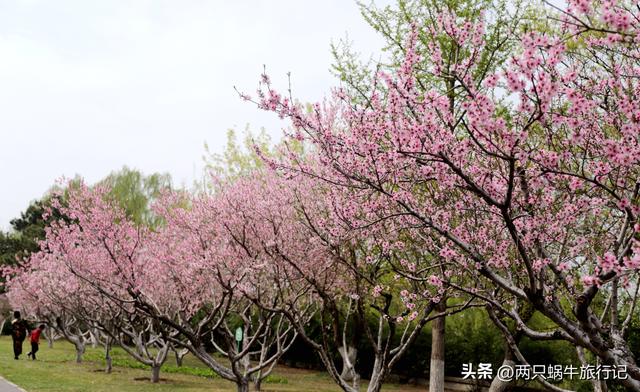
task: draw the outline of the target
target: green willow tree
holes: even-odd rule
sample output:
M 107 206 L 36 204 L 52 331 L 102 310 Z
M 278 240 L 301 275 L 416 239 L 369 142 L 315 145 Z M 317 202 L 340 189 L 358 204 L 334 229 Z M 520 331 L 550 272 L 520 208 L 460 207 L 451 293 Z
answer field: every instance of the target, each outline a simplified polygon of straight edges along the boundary
M 254 134 L 247 125 L 240 139 L 236 130 L 230 129 L 227 130 L 227 139 L 226 144 L 222 152 L 213 152 L 206 142 L 204 146 L 206 152 L 203 158 L 205 165 L 205 172 L 219 179 L 234 179 L 251 173 L 264 167 L 264 162 L 255 151 L 255 145 L 263 151 L 272 152 L 272 143 L 271 139 L 264 128 Z
M 151 204 L 163 191 L 172 189 L 171 178 L 169 174 L 154 173 L 150 175 L 146 176 L 138 170 L 132 169 L 125 166 L 121 169 L 113 172 L 98 183 L 108 185 L 111 190 L 108 196 L 116 200 L 126 213 L 135 223 L 152 227 L 156 227 L 160 222 L 158 218 L 151 212 L 150 207 Z

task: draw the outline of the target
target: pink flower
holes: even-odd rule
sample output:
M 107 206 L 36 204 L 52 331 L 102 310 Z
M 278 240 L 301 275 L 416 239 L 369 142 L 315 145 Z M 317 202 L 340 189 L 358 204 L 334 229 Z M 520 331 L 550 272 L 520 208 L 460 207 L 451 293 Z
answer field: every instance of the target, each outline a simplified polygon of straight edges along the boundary
M 448 247 L 443 247 L 445 248 L 442 248 L 439 254 L 442 257 L 446 260 L 450 260 L 457 256 L 457 253 Z
M 595 276 L 583 276 L 582 279 L 583 284 L 586 286 L 590 286 L 595 285 L 599 286 L 600 284 L 600 280 Z
M 627 198 L 622 198 L 617 204 L 618 208 L 619 208 L 622 210 L 624 210 L 630 207 L 631 204 Z
M 598 263 L 599 265 L 605 273 L 613 270 L 617 265 L 617 259 L 614 254 L 610 253 L 612 252 L 607 252 L 602 258 L 598 258 Z
M 372 294 L 374 298 L 375 298 L 379 297 L 383 289 L 382 286 L 378 285 L 377 285 L 373 288 L 373 292 Z
M 634 270 L 640 268 L 640 253 L 636 252 L 632 257 L 626 258 L 624 259 L 624 263 L 627 268 Z
M 548 259 L 535 259 L 532 266 L 535 271 L 538 272 L 539 272 L 552 261 Z
M 429 284 L 434 286 L 441 287 L 443 283 L 442 282 L 440 278 L 435 275 L 430 275 L 427 280 Z

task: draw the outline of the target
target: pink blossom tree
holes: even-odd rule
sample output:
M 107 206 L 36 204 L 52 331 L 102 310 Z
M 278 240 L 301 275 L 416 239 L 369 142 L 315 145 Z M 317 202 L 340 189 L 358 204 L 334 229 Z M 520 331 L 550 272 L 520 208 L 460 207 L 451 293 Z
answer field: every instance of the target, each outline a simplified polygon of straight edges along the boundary
M 236 248 L 270 277 L 281 300 L 276 304 L 269 303 L 270 297 L 265 298 L 247 293 L 261 307 L 284 313 L 296 328 L 302 339 L 316 351 L 333 380 L 345 391 L 357 391 L 360 387 L 360 377 L 356 370 L 358 341 L 363 337 L 374 353 L 374 362 L 367 390 L 378 392 L 394 365 L 403 355 L 427 322 L 466 308 L 470 303 L 455 305 L 449 310 L 443 307 L 440 312 L 432 313 L 445 293 L 441 276 L 447 280 L 450 274 L 441 274 L 444 265 L 433 261 L 440 257 L 412 247 L 419 242 L 414 239 L 408 244 L 402 241 L 408 228 L 377 225 L 372 229 L 363 228 L 356 230 L 350 225 L 360 209 L 350 210 L 353 205 L 346 202 L 348 194 L 337 195 L 335 191 L 303 176 L 283 179 L 270 172 L 262 172 L 236 181 L 221 193 L 226 204 L 225 226 L 236 244 Z M 320 335 L 315 339 L 308 330 L 310 310 L 318 322 Z M 334 361 L 336 354 L 342 358 L 342 371 Z M 367 321 L 375 319 L 375 327 Z M 255 279 L 264 280 L 262 273 Z M 326 193 L 333 192 L 333 198 Z
M 135 359 L 152 369 L 151 382 L 159 382 L 159 369 L 165 361 L 170 344 L 166 338 L 167 331 L 138 315 L 131 301 L 123 301 L 129 291 L 141 286 L 146 277 L 140 244 L 147 234 L 147 228 L 133 224 L 106 196 L 107 188 L 99 186 L 91 189 L 80 183 L 70 188 L 63 204 L 57 196 L 51 205 L 69 219 L 52 222 L 41 245 L 41 251 L 32 255 L 25 263 L 15 279 L 11 280 L 10 295 L 16 304 L 31 310 L 35 315 L 45 319 L 76 347 L 78 363 L 89 340 L 97 340 L 100 334 L 104 336 L 108 372 L 111 368 L 109 352 L 112 342 L 116 342 Z
M 221 377 L 236 383 L 239 391 L 246 391 L 252 381 L 258 390 L 263 380 L 268 377 L 278 360 L 289 348 L 297 335 L 286 319 L 276 312 L 258 308 L 245 297 L 247 291 L 269 297 L 269 279 L 261 275 L 262 280 L 249 278 L 260 274 L 256 266 L 237 256 L 230 238 L 226 236 L 224 226 L 234 224 L 229 218 L 235 211 L 223 211 L 221 196 L 200 195 L 192 197 L 182 194 L 168 194 L 155 207 L 156 213 L 166 221 L 165 226 L 154 235 L 149 254 L 149 266 L 154 272 L 154 278 L 149 280 L 149 285 L 144 291 L 134 293 L 135 304 L 151 317 L 173 329 L 177 335 L 171 340 L 178 346 L 186 348 Z M 206 342 L 211 342 L 225 361 L 206 350 Z M 236 328 L 242 331 L 241 343 L 236 342 Z M 278 297 L 271 297 L 274 302 Z
M 516 38 L 519 43 L 507 64 L 496 64 L 497 72 L 488 74 L 480 70 L 480 53 L 486 42 L 483 22 L 468 21 L 451 13 L 442 13 L 429 32 L 431 67 L 417 70 L 416 33 L 407 37 L 405 61 L 396 72 L 375 74 L 371 92 L 361 105 L 339 88 L 326 103 L 313 105 L 310 111 L 272 89 L 265 74 L 258 95 L 257 105 L 292 120 L 291 139 L 310 143 L 321 168 L 291 150 L 282 161 L 271 161 L 271 165 L 319 179 L 334 187 L 358 190 L 349 202 L 356 206 L 370 206 L 389 220 L 409 219 L 413 226 L 441 241 L 445 260 L 456 264 L 456 273 L 470 277 L 465 285 L 447 282 L 449 287 L 482 300 L 520 362 L 527 363 L 502 319 L 507 316 L 530 339 L 561 339 L 589 351 L 604 365 L 625 367 L 630 377 L 619 381 L 631 390 L 640 390 L 640 371 L 624 337 L 636 313 L 640 244 L 637 239 L 639 204 L 638 45 L 638 10 L 621 2 L 607 1 L 596 4 L 575 1 L 557 16 L 557 23 L 545 32 L 522 32 Z M 520 300 L 531 305 L 557 326 L 555 331 L 537 331 L 527 326 L 517 311 Z M 418 72 L 428 72 L 440 83 L 426 91 L 416 88 Z M 436 42 L 444 34 L 455 42 L 454 54 L 445 56 Z M 597 310 L 593 300 L 600 294 L 608 306 Z
M 83 290 L 80 282 L 61 272 L 60 263 L 54 259 L 42 253 L 34 253 L 26 263 L 9 271 L 3 271 L 9 276 L 7 280 L 7 297 L 14 308 L 23 310 L 25 316 L 45 323 L 68 341 L 73 344 L 76 350 L 76 362 L 81 363 L 87 342 L 89 326 L 77 316 L 83 307 L 87 291 Z
M 10 282 L 12 296 L 25 307 L 44 305 L 47 316 L 56 319 L 54 324 L 77 347 L 80 357 L 86 343 L 84 337 L 90 329 L 98 329 L 108 337 L 108 341 L 118 343 L 135 359 L 152 367 L 152 381 L 158 381 L 160 368 L 166 359 L 170 347 L 186 348 L 222 377 L 235 382 L 241 391 L 248 390 L 249 383 L 254 382 L 257 388 L 273 369 L 277 361 L 291 345 L 297 334 L 283 315 L 257 307 L 243 294 L 249 290 L 253 293 L 264 292 L 270 287 L 255 281 L 251 285 L 244 279 L 254 271 L 254 266 L 229 248 L 230 240 L 224 234 L 219 198 L 207 195 L 189 197 L 181 193 L 167 193 L 155 206 L 156 217 L 165 223 L 154 231 L 131 220 L 121 206 L 109 196 L 109 186 L 98 185 L 91 188 L 81 183 L 67 191 L 64 205 L 57 200 L 52 205 L 69 219 L 53 222 L 50 226 L 41 251 L 33 256 L 26 267 Z M 234 334 L 236 325 L 243 331 L 242 344 L 237 346 Z M 225 359 L 207 351 L 208 343 L 212 343 Z M 74 335 L 77 323 L 85 328 Z

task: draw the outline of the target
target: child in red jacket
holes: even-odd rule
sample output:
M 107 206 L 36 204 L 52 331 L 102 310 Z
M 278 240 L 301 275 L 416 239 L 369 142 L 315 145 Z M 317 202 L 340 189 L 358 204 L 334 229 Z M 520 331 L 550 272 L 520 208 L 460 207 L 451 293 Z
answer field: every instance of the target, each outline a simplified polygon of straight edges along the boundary
M 40 324 L 39 328 L 34 329 L 30 334 L 31 350 L 27 355 L 33 359 L 31 360 L 36 360 L 36 352 L 38 351 L 39 347 L 39 339 L 42 332 L 45 328 L 45 326 Z

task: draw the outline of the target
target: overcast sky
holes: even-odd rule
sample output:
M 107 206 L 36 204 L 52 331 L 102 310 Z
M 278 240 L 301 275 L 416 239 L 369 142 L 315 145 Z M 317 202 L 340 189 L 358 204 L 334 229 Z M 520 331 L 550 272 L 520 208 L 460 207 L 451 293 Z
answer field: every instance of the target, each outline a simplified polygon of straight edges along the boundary
M 354 2 L 346 0 L 235 0 L 186 0 L 164 1 L 147 0 L 97 1 L 0 0 L 0 229 L 8 229 L 10 220 L 27 207 L 29 202 L 42 196 L 59 177 L 79 174 L 92 183 L 125 165 L 148 173 L 169 172 L 177 185 L 189 185 L 202 176 L 203 143 L 208 142 L 213 151 L 221 151 L 229 128 L 243 129 L 247 123 L 253 130 L 264 126 L 275 137 L 284 125 L 272 116 L 239 99 L 233 89 L 233 85 L 253 94 L 264 63 L 275 84 L 285 88 L 286 73 L 291 70 L 294 95 L 307 102 L 319 100 L 337 83 L 330 73 L 330 42 L 348 35 L 363 56 L 378 55 L 381 40 L 362 19 Z

